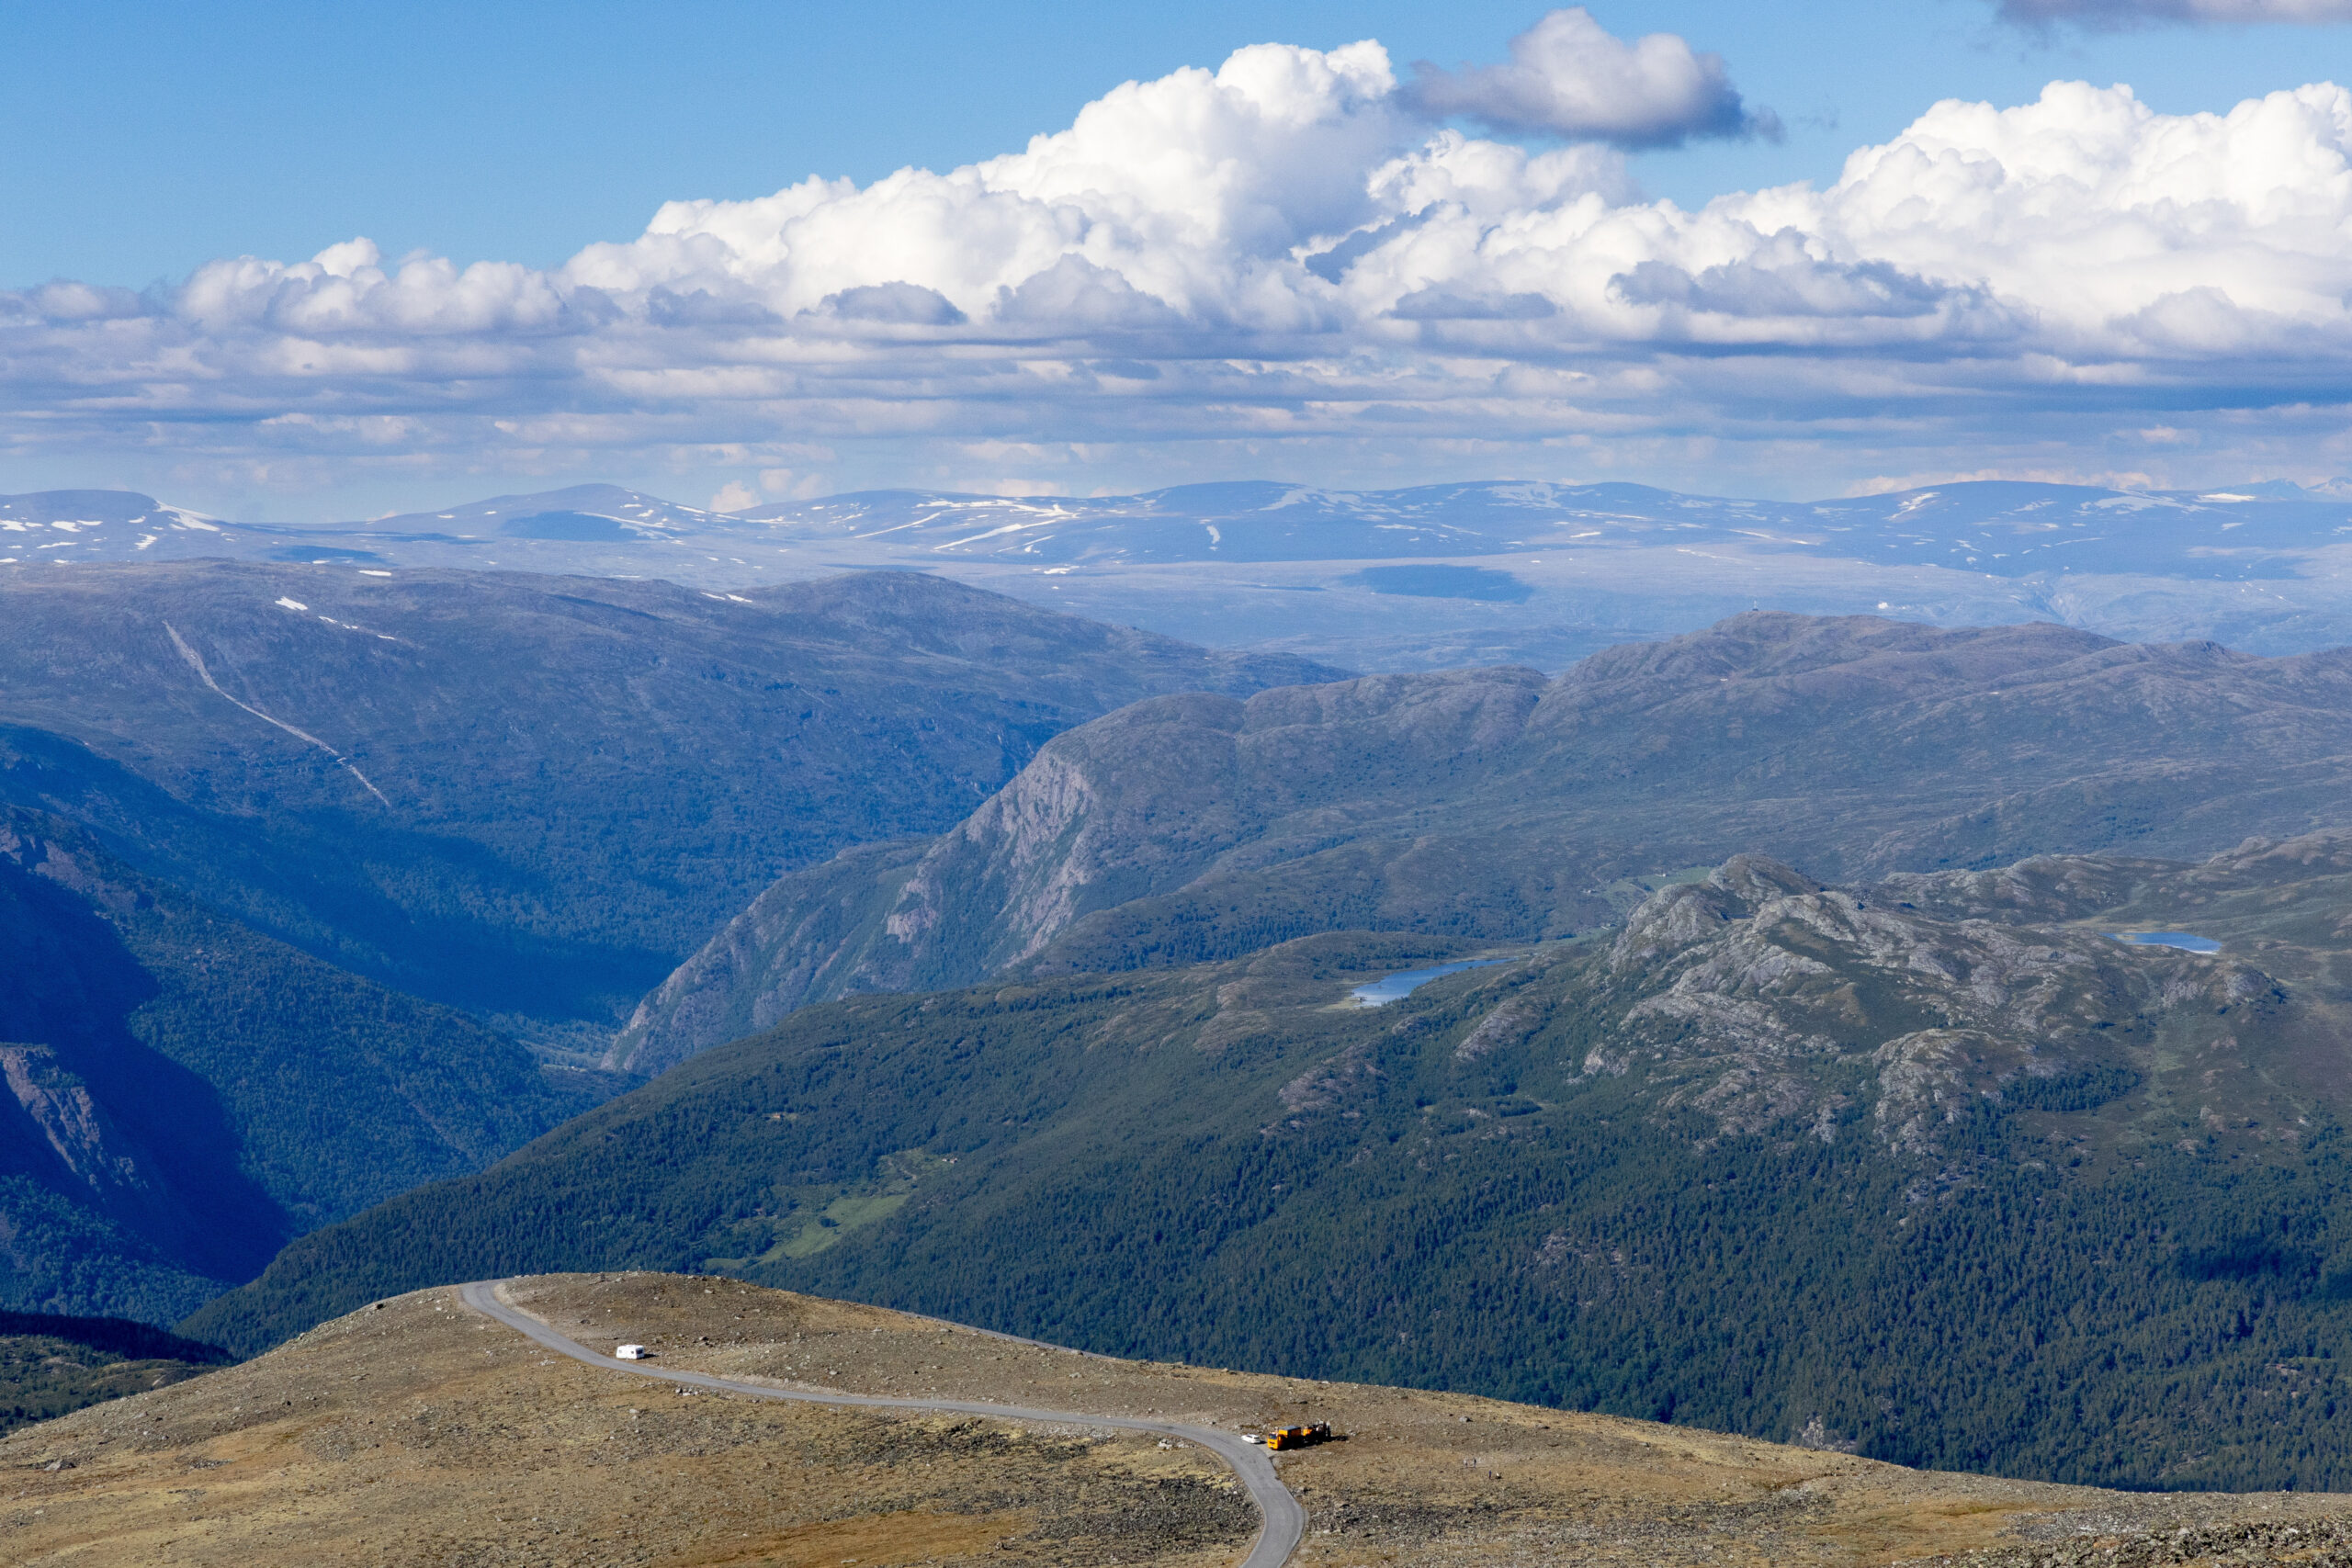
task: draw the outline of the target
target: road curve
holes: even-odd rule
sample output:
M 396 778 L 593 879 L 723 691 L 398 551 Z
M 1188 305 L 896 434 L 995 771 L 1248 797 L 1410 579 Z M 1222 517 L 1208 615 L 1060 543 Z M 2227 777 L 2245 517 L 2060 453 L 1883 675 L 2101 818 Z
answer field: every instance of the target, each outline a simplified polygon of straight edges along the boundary
M 459 1298 L 467 1306 L 517 1331 L 545 1348 L 597 1368 L 672 1383 L 715 1390 L 754 1399 L 840 1406 L 971 1415 L 1033 1423 L 1063 1423 L 1111 1427 L 1178 1438 L 1211 1451 L 1237 1475 L 1261 1514 L 1261 1529 L 1238 1568 L 1283 1568 L 1303 1537 L 1306 1519 L 1305 1508 L 1282 1483 L 1265 1450 L 1242 1441 L 1238 1434 L 1178 1423 L 1007 1405 L 931 1399 L 794 1391 L 734 1381 L 708 1374 L 617 1360 L 591 1350 L 544 1323 L 496 1299 L 497 1280 L 458 1286 Z

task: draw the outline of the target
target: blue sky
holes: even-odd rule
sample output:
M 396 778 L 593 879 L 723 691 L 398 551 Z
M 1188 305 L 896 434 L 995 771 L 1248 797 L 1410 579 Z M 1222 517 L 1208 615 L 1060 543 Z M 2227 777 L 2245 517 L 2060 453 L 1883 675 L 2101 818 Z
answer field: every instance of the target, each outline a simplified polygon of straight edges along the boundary
M 1086 490 L 1256 473 L 1341 484 L 1516 473 L 1789 494 L 1989 468 L 2220 483 L 2233 465 L 2304 478 L 2348 468 L 2325 244 L 2275 232 L 2144 273 L 2109 332 L 2064 286 L 2086 241 L 2051 243 L 2049 286 L 1988 260 L 1822 213 L 1801 284 L 1753 211 L 1754 256 L 1713 235 L 1566 243 L 1437 279 L 1434 240 L 1380 228 L 1412 213 L 1284 184 L 1279 251 L 1303 256 L 1349 232 L 1386 233 L 1396 265 L 1267 296 L 1268 241 L 1227 232 L 1161 265 L 1148 231 L 1085 251 L 1086 265 L 1157 309 L 1057 329 L 993 378 L 967 374 L 997 301 L 1041 273 L 1034 234 L 983 268 L 942 256 L 813 258 L 804 240 L 786 270 L 729 229 L 724 265 L 673 254 L 586 282 L 583 247 L 637 244 L 665 201 L 754 202 L 815 174 L 867 186 L 907 164 L 946 174 L 1060 130 L 1121 83 L 1216 69 L 1243 45 L 1382 43 L 1403 104 L 1418 62 L 1492 68 L 1545 11 L 1521 4 L 1202 4 L 1115 16 L 1098 6 L 639 5 L 35 6 L 0 1 L 0 288 L 20 290 L 0 332 L 0 488 L 133 482 L 203 503 L 313 516 L 435 502 L 492 485 L 617 476 L 696 502 L 892 481 Z M 2147 111 L 2177 118 L 2346 74 L 2346 25 L 2016 26 L 1977 0 L 1842 4 L 1592 5 L 1589 20 L 1620 40 L 1665 32 L 1717 55 L 1741 103 L 1774 111 L 1783 134 L 1622 152 L 1586 134 L 1577 179 L 1494 198 L 1457 243 L 1593 193 L 1623 213 L 1805 180 L 1826 191 L 1854 149 L 1892 143 L 1941 98 L 2030 107 L 2053 79 L 2130 85 Z M 418 273 L 401 311 L 274 328 L 251 300 L 316 281 L 244 275 L 235 306 L 179 297 L 208 265 L 240 256 L 293 265 L 361 235 L 374 249 L 320 287 L 348 289 L 413 254 L 515 266 L 549 280 L 537 305 L 510 278 L 495 304 L 426 307 Z M 1442 115 L 1372 129 L 1358 85 L 1317 110 L 1352 118 L 1356 184 L 1442 127 Z M 1841 312 L 1821 290 L 1893 288 L 1906 303 L 1858 315 L 1940 325 L 1828 332 L 1770 325 Z M 762 327 L 775 348 L 747 361 L 717 315 L 756 309 L 774 320 L 865 323 L 833 332 Z M 1540 152 L 1562 138 L 1457 114 L 1471 139 Z M 148 291 L 97 310 L 36 289 L 57 279 Z M 1760 267 L 1809 301 L 1792 311 L 1724 291 Z M 2077 104 L 2018 133 L 2064 139 L 2112 116 Z M 827 381 L 776 367 L 854 353 L 872 373 Z M 2028 389 L 2052 358 L 2075 373 L 2080 395 L 2054 402 Z M 906 285 L 942 301 L 933 321 L 890 299 L 843 291 Z M 2252 366 L 2283 331 L 2302 355 L 2293 377 Z M 2331 109 L 2319 105 L 2297 130 L 2325 161 Z M 1079 310 L 1069 267 L 1030 291 Z M 1337 144 L 1251 148 L 1272 160 L 1339 156 Z M 2262 159 L 2259 136 L 2184 156 Z M 1579 295 L 1574 270 L 1625 263 Z M 2316 201 L 2333 187 L 2316 164 L 2299 175 Z M 1257 367 L 1238 380 L 1200 369 L 1238 358 Z M 896 229 L 833 228 L 854 248 Z M 287 345 L 332 345 L 339 370 Z M 1645 317 L 1604 321 L 1601 294 Z M 1466 72 L 1473 103 L 1498 80 Z M 704 300 L 692 322 L 662 299 Z
M 420 247 L 456 258 L 556 265 L 589 241 L 633 236 L 660 202 L 680 196 L 752 197 L 813 173 L 871 180 L 909 163 L 942 169 L 1016 148 L 1118 82 L 1217 62 L 1244 43 L 1280 41 L 1324 48 L 1376 37 L 1400 60 L 1487 60 L 1542 11 L 1521 0 L 1191 5 L 1125 8 L 1110 28 L 1099 5 L 524 4 L 327 7 L 313 4 L 137 4 L 78 7 L 0 2 L 0 141 L 12 151 L 0 166 L 0 288 L 68 277 L 142 287 L 226 254 L 299 257 L 364 232 L 394 255 Z M 1789 122 L 1785 141 L 1700 145 L 1637 160 L 1644 187 L 1690 204 L 1724 190 L 1834 176 L 1851 146 L 1893 136 L 1939 96 L 2023 102 L 2056 75 L 2129 84 L 2165 111 L 2217 110 L 2276 87 L 2346 73 L 2352 29 L 2256 27 L 2037 35 L 2003 25 L 1973 0 L 1777 6 L 1695 1 L 1589 7 L 1615 33 L 1675 31 L 1724 56 L 1740 87 Z

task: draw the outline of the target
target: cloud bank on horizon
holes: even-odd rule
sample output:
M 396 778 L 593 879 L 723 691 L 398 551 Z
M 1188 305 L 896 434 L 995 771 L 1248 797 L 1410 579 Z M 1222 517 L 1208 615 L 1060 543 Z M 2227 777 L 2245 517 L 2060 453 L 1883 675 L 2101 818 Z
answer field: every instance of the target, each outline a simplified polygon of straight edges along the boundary
M 1721 61 L 1668 34 L 1620 41 L 1579 9 L 1555 12 L 1511 43 L 1507 64 L 1400 71 L 1380 45 L 1244 47 L 1220 65 L 1117 86 L 1020 151 L 942 173 L 910 167 L 868 185 L 812 177 L 759 199 L 671 201 L 634 241 L 591 244 L 556 268 L 383 255 L 357 238 L 300 263 L 228 258 L 146 293 L 75 281 L 0 295 L 0 450 L 24 459 L 130 452 L 180 473 L 330 489 L 350 474 L 648 470 L 762 477 L 769 494 L 885 479 L 1045 490 L 1265 473 L 1340 482 L 1555 473 L 1828 491 L 1880 475 L 2070 471 L 2186 482 L 2351 469 L 2352 93 L 2325 82 L 2274 92 L 2221 114 L 2160 115 L 2122 87 L 2055 81 L 2026 105 L 1936 102 L 1894 140 L 1852 152 L 1835 182 L 1724 194 L 1695 211 L 1641 197 L 1622 149 L 1771 133 L 1777 121 L 1743 100 Z M 2327 19 L 2349 0 L 2007 0 L 2027 18 Z
M 2177 23 L 2198 25 L 2323 24 L 2352 20 L 2352 0 L 1998 0 L 1998 15 L 2007 22 L 2039 28 L 2062 22 L 2099 28 L 2119 28 Z

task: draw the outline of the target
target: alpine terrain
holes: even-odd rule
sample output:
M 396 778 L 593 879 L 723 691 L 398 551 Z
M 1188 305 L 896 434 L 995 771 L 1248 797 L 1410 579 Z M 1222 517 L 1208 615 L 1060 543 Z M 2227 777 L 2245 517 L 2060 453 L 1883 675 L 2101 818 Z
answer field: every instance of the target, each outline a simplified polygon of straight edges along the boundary
M 804 1008 L 771 1032 L 707 1052 L 475 1175 L 427 1187 L 293 1244 L 255 1283 L 209 1304 L 183 1332 L 256 1349 L 390 1291 L 532 1269 L 685 1269 L 883 1302 L 1100 1350 L 1487 1394 L 1789 1440 L 1808 1434 L 1898 1462 L 2136 1487 L 2347 1487 L 2352 1477 L 2334 1434 L 2352 1337 L 2352 1168 L 2345 1161 L 2352 838 L 2340 831 L 2250 841 L 2205 861 L 2044 855 L 1996 870 L 1894 874 L 1832 887 L 1757 854 L 1656 884 L 1620 924 L 1587 937 L 1496 946 L 1446 934 L 1328 933 L 1211 964 L 1025 978 L 930 995 L 857 998 Z M 1374 1008 L 1350 991 L 1381 974 L 1477 955 L 1491 960 Z M 2118 940 L 2148 931 L 2189 933 L 2188 947 Z
M 1487 942 L 1533 942 L 1591 930 L 1619 919 L 1643 879 L 1761 850 L 1830 878 L 2000 863 L 2030 854 L 2126 848 L 2154 853 L 2207 853 L 2255 833 L 2286 835 L 2352 818 L 2352 653 L 2262 659 L 2208 644 L 2135 646 L 2047 625 L 1945 631 L 1871 617 L 1822 619 L 1758 613 L 1670 641 L 1612 649 L 1553 679 L 1510 668 L 1379 677 L 1229 698 L 1199 694 L 1142 702 L 1055 739 L 999 795 L 933 840 L 862 851 L 786 875 L 641 1003 L 608 1063 L 652 1071 L 824 998 L 970 984 L 1010 967 L 1038 976 L 1224 959 L 1318 930 L 1397 931 Z
M 321 957 L 419 995 L 530 1025 L 609 1024 L 777 873 L 857 843 L 944 829 L 1013 775 L 1045 739 L 1073 724 L 1153 694 L 1197 690 L 1238 694 L 1338 673 L 1297 660 L 1221 654 L 1046 612 L 929 577 L 874 572 L 723 595 L 647 582 L 445 571 L 371 575 L 348 564 L 266 566 L 213 562 L 101 568 L 0 582 L 0 798 L 80 820 L 127 862 Z

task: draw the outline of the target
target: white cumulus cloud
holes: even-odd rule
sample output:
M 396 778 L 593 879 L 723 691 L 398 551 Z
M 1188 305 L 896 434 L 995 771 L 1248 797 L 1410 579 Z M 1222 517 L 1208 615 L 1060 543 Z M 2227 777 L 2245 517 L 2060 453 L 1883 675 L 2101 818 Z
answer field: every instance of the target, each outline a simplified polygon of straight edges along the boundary
M 1381 46 L 1248 48 L 1221 65 L 1119 86 L 1016 152 L 943 172 L 910 167 L 866 185 L 811 178 L 754 200 L 669 203 L 635 240 L 590 245 L 556 269 L 384 257 L 357 239 L 299 263 L 229 258 L 147 294 L 70 282 L 0 296 L 0 448 L 21 457 L 114 457 L 329 488 L 354 474 L 673 468 L 779 492 L 989 473 L 1006 487 L 1280 472 L 1346 481 L 1537 471 L 1832 489 L 1879 473 L 2150 461 L 2145 429 L 2176 431 L 2165 461 L 2341 470 L 2352 338 L 2352 93 L 2325 83 L 2263 96 L 2221 114 L 2160 115 L 2125 87 L 2055 82 L 2030 104 L 1936 103 L 1893 141 L 1854 151 L 1835 182 L 1727 194 L 1696 209 L 1642 197 L 1617 147 L 1673 77 L 1613 39 L 1549 87 L 1593 114 L 1579 140 L 1532 149 L 1432 125 L 1429 75 L 1403 83 Z M 1521 39 L 1513 67 L 1553 60 Z
M 1450 71 L 1426 62 L 1419 64 L 1409 97 L 1425 111 L 1441 118 L 1464 117 L 1503 132 L 1597 140 L 1634 148 L 1676 146 L 1693 137 L 1780 136 L 1781 125 L 1771 112 L 1748 110 L 1718 55 L 1696 52 L 1680 36 L 1660 32 L 1627 43 L 1609 33 L 1581 6 L 1555 11 L 1510 42 L 1510 63 Z

